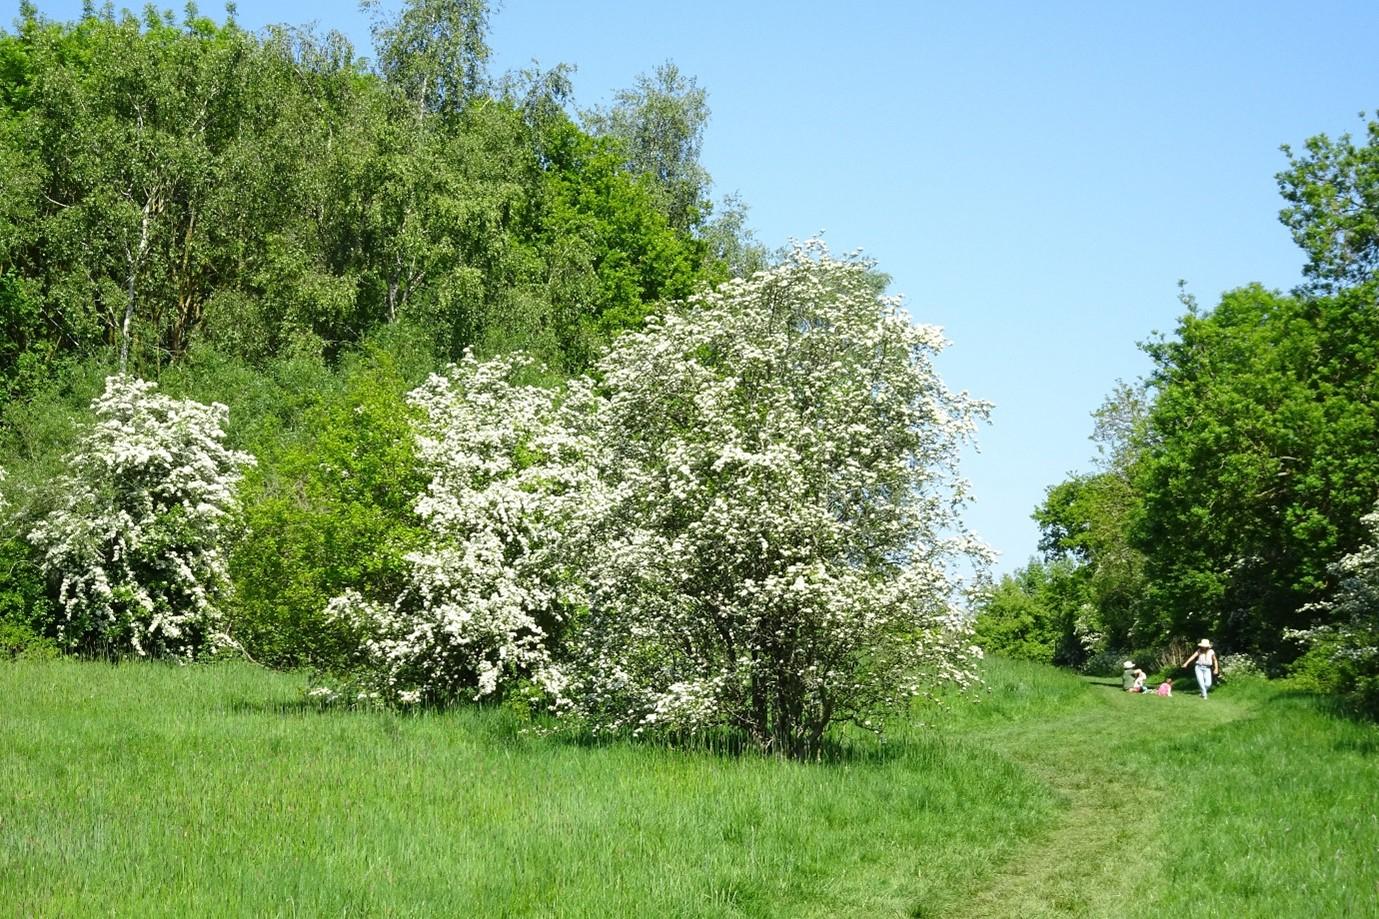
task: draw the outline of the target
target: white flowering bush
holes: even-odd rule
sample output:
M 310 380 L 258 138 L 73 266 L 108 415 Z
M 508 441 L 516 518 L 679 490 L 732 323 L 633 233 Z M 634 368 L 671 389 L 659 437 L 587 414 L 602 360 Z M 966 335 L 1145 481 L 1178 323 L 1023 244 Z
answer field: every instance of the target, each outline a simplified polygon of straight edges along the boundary
M 68 649 L 193 658 L 220 634 L 219 604 L 228 589 L 224 544 L 234 522 L 236 486 L 253 457 L 224 446 L 227 406 L 171 398 L 158 392 L 155 384 L 122 375 L 109 377 L 103 394 L 92 402 L 95 421 L 66 460 L 66 471 L 57 484 L 58 502 L 54 510 L 35 524 L 28 537 L 39 551 L 43 572 L 58 585 L 58 621 L 54 630 Z
M 973 681 L 976 655 L 962 612 L 963 571 L 983 570 L 987 551 L 963 529 L 964 484 L 956 476 L 957 454 L 988 407 L 943 387 L 931 361 L 946 344 L 937 328 L 912 324 L 896 299 L 877 296 L 868 261 L 832 258 L 820 242 L 801 244 L 781 266 L 673 305 L 639 332 L 623 334 L 597 366 L 598 396 L 566 414 L 566 426 L 581 426 L 600 478 L 579 508 L 578 527 L 588 607 L 573 625 L 549 684 L 561 689 L 561 705 L 596 731 L 693 733 L 721 725 L 744 731 L 767 751 L 802 757 L 817 753 L 830 723 L 844 720 L 875 729 L 887 709 L 899 708 L 939 680 Z
M 1379 508 L 1379 503 L 1362 521 L 1369 538 L 1365 544 L 1330 567 L 1330 572 L 1338 581 L 1330 600 L 1309 607 L 1326 615 L 1326 623 L 1308 630 L 1290 631 L 1287 636 L 1305 644 L 1310 649 L 1296 667 L 1305 680 L 1327 691 L 1337 692 L 1373 716 L 1379 716 Z
M 578 587 L 566 561 L 565 521 L 573 502 L 582 500 L 584 446 L 556 423 L 556 391 L 515 382 L 529 364 L 523 357 L 509 357 L 481 363 L 468 356 L 409 395 L 409 400 L 419 411 L 417 454 L 431 480 L 415 507 L 427 533 L 427 545 L 408 555 L 407 586 L 397 598 L 368 598 L 354 591 L 331 600 L 329 615 L 347 620 L 366 636 L 354 695 L 394 703 L 443 703 L 459 697 L 480 698 L 494 694 L 518 679 L 544 676 L 551 645 L 570 605 L 578 600 Z
M 1222 676 L 1228 679 L 1249 676 L 1262 676 L 1264 671 L 1257 660 L 1244 652 L 1228 655 L 1222 655 L 1219 661 L 1220 669 Z

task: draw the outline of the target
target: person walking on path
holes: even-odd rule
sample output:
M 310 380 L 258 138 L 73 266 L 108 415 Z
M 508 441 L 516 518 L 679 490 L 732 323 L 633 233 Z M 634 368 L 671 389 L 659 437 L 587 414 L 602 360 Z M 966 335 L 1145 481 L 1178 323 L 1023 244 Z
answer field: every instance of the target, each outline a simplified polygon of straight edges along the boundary
M 1203 699 L 1207 698 L 1209 689 L 1213 681 L 1213 677 L 1219 675 L 1219 663 L 1216 653 L 1208 639 L 1203 639 L 1198 643 L 1198 647 L 1182 666 L 1186 668 L 1192 665 L 1195 659 L 1195 674 Z

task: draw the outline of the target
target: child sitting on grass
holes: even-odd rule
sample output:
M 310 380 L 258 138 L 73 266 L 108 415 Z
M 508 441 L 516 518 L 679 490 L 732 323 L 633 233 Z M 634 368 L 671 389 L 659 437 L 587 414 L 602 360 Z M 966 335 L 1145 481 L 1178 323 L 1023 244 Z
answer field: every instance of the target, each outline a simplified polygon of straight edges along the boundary
M 1172 694 L 1172 678 L 1166 678 L 1164 682 L 1160 684 L 1155 691 L 1158 696 L 1165 697 L 1170 697 Z

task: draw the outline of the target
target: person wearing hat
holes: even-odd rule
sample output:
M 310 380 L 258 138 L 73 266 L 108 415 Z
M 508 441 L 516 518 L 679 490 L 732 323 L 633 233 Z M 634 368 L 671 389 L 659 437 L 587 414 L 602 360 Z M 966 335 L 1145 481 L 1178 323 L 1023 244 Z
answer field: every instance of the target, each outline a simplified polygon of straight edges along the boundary
M 1197 648 L 1182 666 L 1186 668 L 1193 664 L 1195 659 L 1195 675 L 1201 691 L 1202 698 L 1206 699 L 1214 677 L 1219 675 L 1220 670 L 1217 655 L 1208 639 L 1202 639 L 1198 644 Z
M 1133 687 L 1136 679 L 1136 668 L 1134 662 L 1128 660 L 1123 663 L 1123 673 L 1122 682 L 1123 690 L 1127 692 L 1133 691 Z

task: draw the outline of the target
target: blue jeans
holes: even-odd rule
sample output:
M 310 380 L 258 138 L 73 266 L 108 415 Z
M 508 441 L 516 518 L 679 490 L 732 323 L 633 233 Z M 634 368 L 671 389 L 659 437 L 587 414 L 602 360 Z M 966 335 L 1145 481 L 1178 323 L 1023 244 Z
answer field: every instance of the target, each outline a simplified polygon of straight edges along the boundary
M 1207 697 L 1208 691 L 1212 684 L 1212 666 L 1199 664 L 1195 666 L 1196 677 L 1203 698 Z

